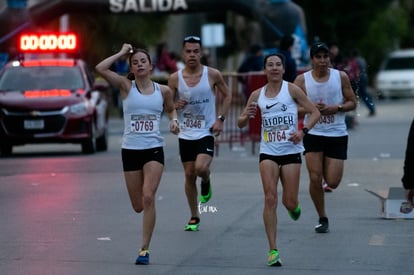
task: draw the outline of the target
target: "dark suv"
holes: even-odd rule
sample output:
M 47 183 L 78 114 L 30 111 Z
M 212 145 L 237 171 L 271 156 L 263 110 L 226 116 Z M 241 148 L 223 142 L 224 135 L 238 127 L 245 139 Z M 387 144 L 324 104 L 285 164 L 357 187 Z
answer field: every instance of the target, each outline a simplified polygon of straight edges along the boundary
M 79 59 L 43 59 L 12 61 L 6 64 L 0 73 L 0 155 L 11 155 L 13 146 L 34 143 L 77 143 L 81 145 L 82 152 L 86 154 L 107 150 L 107 137 L 108 103 L 106 94 L 95 84 L 94 78 L 85 63 Z

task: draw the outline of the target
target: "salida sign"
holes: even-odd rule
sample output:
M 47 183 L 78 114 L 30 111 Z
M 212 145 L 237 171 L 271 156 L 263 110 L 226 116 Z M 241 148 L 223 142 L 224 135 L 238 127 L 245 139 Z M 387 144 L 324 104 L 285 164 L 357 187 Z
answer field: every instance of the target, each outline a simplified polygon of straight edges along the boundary
M 248 15 L 252 15 L 255 5 L 253 1 L 249 0 L 56 0 L 52 1 L 48 0 L 44 0 L 32 5 L 29 9 L 29 13 L 34 21 L 43 21 L 55 18 L 65 13 L 77 12 L 100 13 L 112 13 L 116 14 L 127 13 L 181 13 L 204 12 L 214 11 L 233 10 Z
M 6 8 L 0 15 L 0 21 L 2 28 L 0 28 L 0 44 L 8 39 L 17 32 L 27 27 L 32 23 L 39 24 L 44 24 L 64 14 L 77 13 L 104 14 L 102 13 L 122 14 L 127 13 L 131 14 L 148 13 L 154 14 L 159 13 L 161 14 L 210 12 L 231 10 L 249 16 L 255 16 L 257 11 L 256 5 L 256 1 L 248 0 L 52 0 L 39 0 L 26 9 L 16 9 Z
M 183 11 L 188 10 L 188 5 L 186 0 L 149 0 L 151 1 L 145 0 L 109 0 L 109 8 L 111 12 L 116 13 L 141 12 L 166 12 L 173 11 L 171 12 Z

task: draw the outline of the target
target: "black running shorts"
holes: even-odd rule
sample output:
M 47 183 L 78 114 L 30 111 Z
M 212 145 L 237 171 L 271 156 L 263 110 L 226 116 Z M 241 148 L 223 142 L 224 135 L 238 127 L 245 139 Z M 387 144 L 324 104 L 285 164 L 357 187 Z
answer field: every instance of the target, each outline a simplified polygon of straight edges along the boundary
M 323 152 L 324 156 L 337 159 L 346 160 L 347 156 L 348 136 L 333 137 L 321 136 L 308 134 L 303 137 L 303 144 L 305 148 L 304 155 L 308 152 Z
M 154 148 L 141 150 L 127 149 L 122 148 L 121 154 L 122 154 L 123 171 L 127 172 L 128 171 L 135 171 L 142 170 L 144 165 L 148 162 L 152 161 L 156 161 L 164 165 L 164 152 L 162 147 L 158 147 Z
M 280 166 L 286 165 L 288 164 L 297 163 L 301 164 L 302 162 L 301 156 L 300 153 L 294 154 L 285 155 L 279 156 L 275 156 L 261 153 L 259 157 L 259 163 L 264 160 L 271 160 L 275 162 Z
M 182 162 L 195 161 L 198 154 L 207 154 L 213 157 L 214 155 L 214 137 L 212 136 L 206 136 L 202 138 L 197 140 L 191 140 L 179 139 L 179 148 L 181 160 Z

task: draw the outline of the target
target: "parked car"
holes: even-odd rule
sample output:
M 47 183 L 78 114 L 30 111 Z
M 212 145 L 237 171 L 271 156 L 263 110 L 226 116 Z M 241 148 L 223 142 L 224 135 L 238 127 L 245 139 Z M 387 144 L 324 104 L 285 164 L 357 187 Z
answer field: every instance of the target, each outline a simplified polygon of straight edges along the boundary
M 383 62 L 377 75 L 375 81 L 375 86 L 378 92 L 382 97 L 387 98 L 414 97 L 414 49 L 405 49 L 403 50 L 398 50 L 391 53 L 389 55 Z
M 53 58 L 49 59 L 21 60 L 8 62 L 0 73 L 0 152 L 2 156 L 11 155 L 13 146 L 35 143 L 73 143 L 80 144 L 82 152 L 86 154 L 107 150 L 107 138 L 108 104 L 107 96 L 102 90 L 102 83 L 94 86 L 95 80 L 92 73 L 84 61 L 80 59 L 68 59 Z

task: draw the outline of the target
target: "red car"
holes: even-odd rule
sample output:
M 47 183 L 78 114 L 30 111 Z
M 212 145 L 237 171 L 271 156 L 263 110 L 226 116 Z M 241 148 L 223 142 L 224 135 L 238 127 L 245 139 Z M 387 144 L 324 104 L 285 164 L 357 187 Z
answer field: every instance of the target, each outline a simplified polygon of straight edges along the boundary
M 7 63 L 0 73 L 0 153 L 4 156 L 11 155 L 13 146 L 35 143 L 77 143 L 81 145 L 82 152 L 86 154 L 107 150 L 107 137 L 108 103 L 106 94 L 94 84 L 94 78 L 84 61 L 77 59 L 67 59 L 53 58 L 51 59 L 41 59 L 14 61 Z

